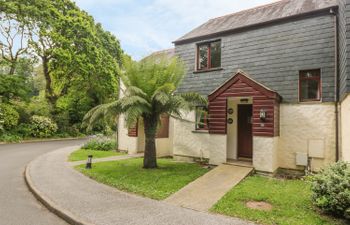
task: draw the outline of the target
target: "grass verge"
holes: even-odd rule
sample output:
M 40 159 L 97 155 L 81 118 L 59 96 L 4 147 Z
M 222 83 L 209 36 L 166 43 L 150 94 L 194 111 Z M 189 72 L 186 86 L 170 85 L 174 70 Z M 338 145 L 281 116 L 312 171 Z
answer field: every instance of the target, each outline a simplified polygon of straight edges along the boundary
M 83 165 L 75 167 L 84 174 L 100 182 L 117 188 L 117 189 L 137 194 L 154 199 L 161 200 L 166 198 L 197 178 L 209 171 L 208 169 L 204 168 L 197 164 L 191 163 L 175 162 L 171 159 L 158 159 L 158 169 L 143 169 L 142 166 L 143 158 L 138 158 L 134 159 L 130 159 L 117 161 L 97 163 L 94 164 L 92 170 L 86 170 Z
M 247 178 L 229 192 L 217 203 L 212 207 L 211 211 L 217 213 L 242 218 L 264 224 L 295 225 L 318 225 L 345 224 L 345 222 L 321 215 L 312 205 L 310 187 L 307 182 L 300 180 L 281 180 L 257 176 L 253 176 Z M 246 208 L 247 201 L 263 201 L 269 203 L 273 207 L 271 211 L 263 211 L 255 209 Z
M 86 160 L 88 156 L 89 155 L 93 155 L 93 158 L 103 158 L 108 157 L 122 155 L 126 153 L 124 153 L 113 151 L 101 151 L 84 149 L 80 149 L 71 153 L 68 159 L 70 161 L 79 161 Z

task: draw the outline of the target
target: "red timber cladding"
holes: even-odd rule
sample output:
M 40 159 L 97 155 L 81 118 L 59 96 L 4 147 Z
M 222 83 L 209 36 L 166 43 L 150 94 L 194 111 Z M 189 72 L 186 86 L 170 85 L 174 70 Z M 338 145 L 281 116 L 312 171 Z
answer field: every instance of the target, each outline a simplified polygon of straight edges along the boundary
M 134 125 L 129 127 L 128 130 L 128 136 L 131 137 L 137 137 L 138 135 L 138 122 Z
M 227 129 L 226 124 L 227 126 L 227 97 L 252 97 L 253 101 L 253 136 L 266 136 L 270 137 L 279 135 L 279 106 L 280 98 L 277 93 L 266 88 L 260 84 L 252 80 L 245 75 L 239 72 L 232 78 L 224 84 L 209 96 L 209 132 L 213 134 L 226 134 Z M 259 116 L 261 108 L 265 110 L 267 114 L 267 117 L 265 121 L 261 121 Z

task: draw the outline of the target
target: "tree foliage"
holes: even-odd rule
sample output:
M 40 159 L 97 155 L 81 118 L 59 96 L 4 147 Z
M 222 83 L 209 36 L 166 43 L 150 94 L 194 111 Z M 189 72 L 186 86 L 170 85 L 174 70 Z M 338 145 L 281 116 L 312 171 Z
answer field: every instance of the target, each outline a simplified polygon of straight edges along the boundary
M 13 99 L 27 101 L 43 92 L 50 109 L 51 116 L 60 125 L 68 127 L 72 125 L 81 123 L 84 114 L 94 106 L 117 99 L 118 95 L 118 82 L 120 73 L 121 59 L 124 54 L 117 38 L 109 32 L 104 30 L 101 24 L 96 23 L 91 15 L 80 9 L 72 0 L 0 0 L 0 39 L 1 43 L 0 72 L 0 95 L 3 101 L 9 102 Z
M 121 77 L 124 85 L 123 96 L 118 100 L 110 103 L 97 106 L 88 112 L 84 118 L 84 123 L 91 130 L 91 126 L 103 118 L 116 117 L 123 113 L 128 125 L 134 125 L 138 120 L 142 120 L 144 124 L 144 129 L 146 138 L 144 162 L 144 168 L 153 168 L 157 167 L 156 159 L 155 138 L 157 130 L 160 124 L 160 118 L 164 113 L 176 118 L 181 118 L 184 111 L 190 111 L 197 105 L 206 104 L 206 99 L 198 94 L 194 93 L 180 94 L 175 93 L 176 90 L 183 78 L 184 72 L 184 67 L 182 62 L 177 57 L 169 58 L 165 55 L 156 57 L 148 57 L 138 63 L 125 58 L 123 63 L 125 72 Z

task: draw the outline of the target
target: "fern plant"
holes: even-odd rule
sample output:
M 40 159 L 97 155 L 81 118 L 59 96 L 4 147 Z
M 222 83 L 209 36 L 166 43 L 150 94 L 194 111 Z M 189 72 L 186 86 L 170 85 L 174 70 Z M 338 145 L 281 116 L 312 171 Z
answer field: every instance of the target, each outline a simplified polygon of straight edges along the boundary
M 144 122 L 145 142 L 144 157 L 143 168 L 157 168 L 155 139 L 157 130 L 160 124 L 160 116 L 166 114 L 174 118 L 182 119 L 182 113 L 193 110 L 196 105 L 202 105 L 207 103 L 206 98 L 197 93 L 191 93 L 177 94 L 176 91 L 182 80 L 184 75 L 184 64 L 176 57 L 170 58 L 165 55 L 158 55 L 155 57 L 148 57 L 139 62 L 135 62 L 127 58 L 124 59 L 124 73 L 120 76 L 125 87 L 122 97 L 116 101 L 106 104 L 100 105 L 90 110 L 85 116 L 83 121 L 83 125 L 87 126 L 87 129 L 91 129 L 100 119 L 115 118 L 122 114 L 125 115 L 126 124 L 130 126 L 134 125 L 140 119 Z

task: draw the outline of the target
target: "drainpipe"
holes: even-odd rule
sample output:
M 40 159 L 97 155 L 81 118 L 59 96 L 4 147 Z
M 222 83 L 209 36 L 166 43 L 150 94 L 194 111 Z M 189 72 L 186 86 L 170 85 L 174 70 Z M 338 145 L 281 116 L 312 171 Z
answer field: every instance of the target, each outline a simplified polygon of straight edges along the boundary
M 334 95 L 335 97 L 335 124 L 336 128 L 335 133 L 336 138 L 335 136 L 336 157 L 336 161 L 339 161 L 339 66 L 338 51 L 339 53 L 338 38 L 338 16 L 336 11 L 332 8 L 330 10 L 330 14 L 334 16 L 334 26 L 335 54 L 335 81 Z

